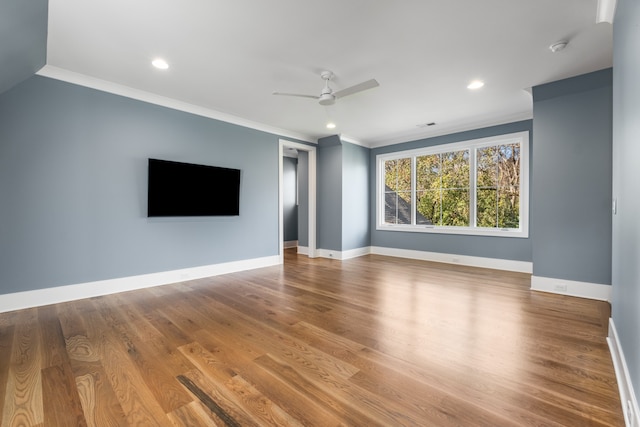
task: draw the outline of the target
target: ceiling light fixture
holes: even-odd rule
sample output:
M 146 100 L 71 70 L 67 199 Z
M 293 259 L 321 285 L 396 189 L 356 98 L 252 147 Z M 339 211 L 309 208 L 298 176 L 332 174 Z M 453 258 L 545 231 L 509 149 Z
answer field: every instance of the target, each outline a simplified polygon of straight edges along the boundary
M 568 44 L 568 42 L 563 40 L 564 41 L 559 41 L 549 46 L 549 49 L 554 53 L 556 53 L 565 49 Z
M 617 0 L 598 0 L 597 6 L 597 10 L 596 23 L 609 22 L 607 23 L 613 24 L 614 17 L 615 15 L 615 11 Z
M 336 128 L 336 124 L 335 123 L 330 121 L 326 124 L 326 128 L 331 129 L 332 129 Z
M 152 61 L 152 65 L 156 68 L 163 70 L 165 70 L 169 68 L 169 66 L 167 62 L 163 59 L 159 58 L 157 58 Z
M 475 90 L 483 87 L 485 83 L 483 81 L 479 80 L 475 80 L 471 82 L 470 82 L 467 87 L 468 89 Z

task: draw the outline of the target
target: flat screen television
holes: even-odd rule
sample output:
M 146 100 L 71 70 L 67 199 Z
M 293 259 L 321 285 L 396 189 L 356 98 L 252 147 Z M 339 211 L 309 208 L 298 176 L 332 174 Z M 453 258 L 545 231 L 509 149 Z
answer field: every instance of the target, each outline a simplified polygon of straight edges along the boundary
M 239 216 L 240 179 L 240 170 L 227 168 L 170 161 L 148 158 L 148 217 L 210 216 Z

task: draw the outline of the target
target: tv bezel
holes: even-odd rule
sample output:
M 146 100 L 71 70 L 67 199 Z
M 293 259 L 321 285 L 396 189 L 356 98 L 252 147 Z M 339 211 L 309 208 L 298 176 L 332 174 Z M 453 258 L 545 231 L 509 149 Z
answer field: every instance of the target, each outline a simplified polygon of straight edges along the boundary
M 152 158 L 148 158 L 147 187 L 147 218 L 188 217 L 234 217 L 240 215 L 240 204 L 241 170 L 233 168 Z M 225 183 L 232 185 L 232 191 L 223 193 L 225 204 L 201 202 L 197 204 L 189 203 L 197 200 L 198 193 L 205 191 L 198 187 L 196 182 L 188 183 L 189 179 L 193 181 L 198 171 L 211 175 L 211 179 L 222 173 L 226 175 Z M 190 184 L 187 193 L 177 193 L 175 187 L 171 187 L 166 181 L 171 166 L 174 170 L 187 169 L 192 176 L 183 173 L 181 177 L 184 182 L 179 182 L 178 185 Z M 221 192 L 212 191 L 211 199 L 205 200 L 213 201 Z M 164 165 L 165 169 L 160 176 L 158 169 L 159 165 Z M 173 199 L 161 201 L 161 197 L 170 197 Z M 172 189 L 173 193 L 167 193 L 167 189 Z M 198 191 L 193 190 L 197 187 Z

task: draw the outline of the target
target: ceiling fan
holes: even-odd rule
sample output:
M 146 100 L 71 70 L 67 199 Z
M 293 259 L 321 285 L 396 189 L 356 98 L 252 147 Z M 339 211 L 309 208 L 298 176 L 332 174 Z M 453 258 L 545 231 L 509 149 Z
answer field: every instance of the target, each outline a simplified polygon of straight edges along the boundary
M 272 95 L 293 96 L 317 99 L 321 105 L 333 105 L 337 99 L 379 86 L 379 83 L 374 79 L 369 80 L 334 92 L 329 83 L 334 76 L 333 72 L 329 71 L 323 71 L 320 75 L 325 82 L 325 86 L 319 96 L 300 94 L 277 92 L 276 90 Z

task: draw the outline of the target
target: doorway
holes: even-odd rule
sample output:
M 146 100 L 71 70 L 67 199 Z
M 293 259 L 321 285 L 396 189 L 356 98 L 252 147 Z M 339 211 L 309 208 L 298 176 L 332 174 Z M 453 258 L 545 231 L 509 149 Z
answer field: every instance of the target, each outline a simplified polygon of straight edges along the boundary
M 298 253 L 307 255 L 312 258 L 316 257 L 316 147 L 285 140 L 280 139 L 279 142 L 279 251 L 280 263 L 284 262 L 284 158 L 284 153 L 285 149 L 293 149 L 306 154 L 308 158 L 307 179 L 308 185 L 304 188 L 299 188 L 298 191 L 306 191 L 308 195 L 308 214 L 306 220 L 308 227 L 308 242 L 307 246 L 298 246 Z

